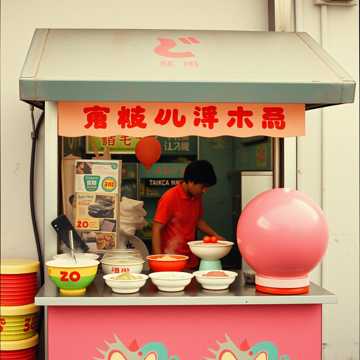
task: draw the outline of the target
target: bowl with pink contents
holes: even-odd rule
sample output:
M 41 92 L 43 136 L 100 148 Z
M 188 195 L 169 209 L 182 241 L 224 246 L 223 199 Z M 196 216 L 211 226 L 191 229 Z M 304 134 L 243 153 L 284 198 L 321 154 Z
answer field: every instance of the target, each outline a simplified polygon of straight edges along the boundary
M 204 289 L 213 290 L 224 290 L 228 288 L 235 280 L 238 274 L 236 272 L 224 270 L 215 270 L 209 271 L 206 270 L 202 271 L 195 271 L 193 274 L 198 282 Z

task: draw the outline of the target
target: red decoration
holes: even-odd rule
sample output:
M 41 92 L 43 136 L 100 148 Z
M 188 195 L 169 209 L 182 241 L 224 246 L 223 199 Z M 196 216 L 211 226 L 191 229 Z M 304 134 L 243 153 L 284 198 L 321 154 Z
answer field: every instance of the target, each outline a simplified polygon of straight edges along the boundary
M 240 350 L 245 351 L 249 350 L 250 348 L 250 347 L 246 339 L 240 344 Z
M 136 156 L 139 161 L 144 165 L 146 169 L 150 169 L 153 164 L 158 161 L 161 155 L 161 145 L 159 141 L 153 136 L 149 136 L 142 139 L 137 143 L 135 150 Z
M 139 350 L 139 346 L 136 340 L 137 339 L 134 339 L 129 346 L 129 350 L 134 352 Z

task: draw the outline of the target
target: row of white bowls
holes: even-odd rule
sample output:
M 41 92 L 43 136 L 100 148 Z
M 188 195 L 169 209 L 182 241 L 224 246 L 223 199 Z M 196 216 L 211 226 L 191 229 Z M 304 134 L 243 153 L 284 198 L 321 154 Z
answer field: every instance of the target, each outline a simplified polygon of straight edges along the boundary
M 103 276 L 104 279 L 107 285 L 112 288 L 112 291 L 116 293 L 134 293 L 139 291 L 142 286 L 144 286 L 149 277 L 153 283 L 160 291 L 173 292 L 183 291 L 186 286 L 189 285 L 194 276 L 204 289 L 211 290 L 225 290 L 234 282 L 237 275 L 237 272 L 228 271 L 224 270 L 225 276 L 205 276 L 210 271 L 206 270 L 207 271 L 196 271 L 193 273 L 170 271 L 172 272 L 154 272 L 147 275 L 137 273 L 133 274 L 137 279 L 126 280 L 124 279 L 115 279 L 119 274 L 108 274 Z

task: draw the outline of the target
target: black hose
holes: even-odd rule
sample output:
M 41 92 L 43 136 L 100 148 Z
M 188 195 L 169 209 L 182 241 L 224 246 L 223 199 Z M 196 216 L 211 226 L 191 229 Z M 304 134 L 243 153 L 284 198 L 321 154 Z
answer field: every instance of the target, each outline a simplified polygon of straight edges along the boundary
M 31 110 L 31 114 L 33 130 L 31 134 L 32 140 L 31 158 L 30 167 L 30 204 L 31 216 L 37 251 L 39 263 L 40 263 L 40 288 L 44 283 L 44 262 L 38 229 L 36 215 L 34 193 L 35 164 L 36 156 L 36 150 L 37 140 L 39 135 L 40 129 L 44 121 L 44 110 L 41 114 L 35 127 L 34 111 L 34 107 L 32 105 Z M 38 325 L 40 334 L 39 343 L 37 349 L 37 359 L 41 360 L 45 358 L 44 333 L 44 309 L 40 307 L 39 316 L 39 321 Z
M 31 216 L 34 233 L 39 263 L 40 263 L 40 286 L 44 285 L 44 261 L 41 246 L 37 223 L 35 206 L 34 193 L 35 164 L 36 154 L 36 150 L 37 140 L 39 135 L 40 129 L 44 120 L 44 112 L 42 112 L 35 127 L 34 122 L 33 118 L 33 131 L 31 135 L 32 139 L 31 159 L 30 168 L 30 204 Z M 32 118 L 33 116 L 33 108 L 32 110 Z

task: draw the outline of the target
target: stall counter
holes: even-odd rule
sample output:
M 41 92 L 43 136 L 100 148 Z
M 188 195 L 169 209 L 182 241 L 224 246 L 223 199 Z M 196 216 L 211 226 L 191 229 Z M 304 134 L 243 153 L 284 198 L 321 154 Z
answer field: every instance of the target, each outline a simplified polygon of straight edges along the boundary
M 210 291 L 202 289 L 194 280 L 183 292 L 167 293 L 158 291 L 149 280 L 139 293 L 125 295 L 112 293 L 99 275 L 84 296 L 79 297 L 62 297 L 53 283 L 49 283 L 40 290 L 36 297 L 36 304 L 47 308 L 48 345 L 48 360 L 73 359 L 90 359 L 113 360 L 138 359 L 149 360 L 187 360 L 196 359 L 243 360 L 280 360 L 320 360 L 322 353 L 322 304 L 335 304 L 337 296 L 312 283 L 308 294 L 279 296 L 256 292 L 255 287 L 243 284 L 240 273 L 238 279 L 227 291 Z

